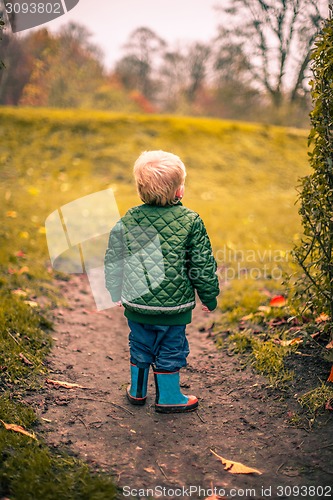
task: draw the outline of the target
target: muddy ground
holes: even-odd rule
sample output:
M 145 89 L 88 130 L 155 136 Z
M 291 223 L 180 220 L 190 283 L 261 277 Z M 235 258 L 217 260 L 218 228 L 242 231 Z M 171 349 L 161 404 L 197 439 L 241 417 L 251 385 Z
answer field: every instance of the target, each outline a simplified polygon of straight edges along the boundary
M 107 471 L 127 494 L 139 488 L 142 499 L 148 496 L 146 489 L 158 487 L 154 492 L 159 498 L 195 498 L 203 498 L 212 492 L 202 490 L 199 494 L 194 488 L 215 488 L 226 497 L 255 499 L 270 498 L 330 498 L 333 494 L 333 419 L 330 412 L 316 422 L 313 429 L 291 427 L 290 415 L 299 408 L 295 395 L 318 385 L 317 376 L 323 376 L 319 362 L 312 372 L 303 366 L 303 376 L 298 374 L 292 386 L 286 392 L 271 388 L 266 378 L 254 373 L 250 367 L 241 370 L 239 360 L 217 349 L 209 329 L 217 313 L 205 313 L 197 305 L 192 323 L 187 330 L 191 350 L 188 367 L 182 370 L 181 380 L 184 393 L 196 395 L 199 399 L 199 411 L 186 414 L 159 414 L 154 411 L 154 381 L 150 375 L 148 401 L 145 407 L 130 406 L 125 397 L 125 389 L 129 381 L 128 327 L 121 307 L 97 313 L 86 276 L 78 275 L 67 281 L 56 282 L 70 306 L 54 310 L 55 330 L 52 334 L 55 346 L 49 358 L 50 378 L 79 384 L 85 388 L 67 389 L 45 383 L 44 389 L 37 395 L 32 395 L 31 400 L 43 420 L 41 431 L 49 445 L 68 449 L 99 470 Z M 258 469 L 262 474 L 236 475 L 224 470 L 223 466 L 210 450 L 224 457 Z M 306 358 L 299 357 L 301 370 Z

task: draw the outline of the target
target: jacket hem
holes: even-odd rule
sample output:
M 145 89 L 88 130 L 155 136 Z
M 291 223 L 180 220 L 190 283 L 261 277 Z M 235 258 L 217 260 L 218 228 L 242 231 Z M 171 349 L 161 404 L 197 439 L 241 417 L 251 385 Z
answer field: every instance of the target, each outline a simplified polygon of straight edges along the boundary
M 185 325 L 191 323 L 192 319 L 192 310 L 176 314 L 141 314 L 136 312 L 130 311 L 125 308 L 124 315 L 128 320 L 143 324 L 159 325 L 166 326 Z

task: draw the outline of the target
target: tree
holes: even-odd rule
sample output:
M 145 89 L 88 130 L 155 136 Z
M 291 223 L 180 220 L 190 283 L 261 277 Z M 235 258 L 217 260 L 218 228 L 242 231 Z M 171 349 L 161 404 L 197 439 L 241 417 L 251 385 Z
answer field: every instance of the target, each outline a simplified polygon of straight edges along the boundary
M 152 75 L 157 73 L 157 66 L 160 61 L 163 52 L 166 45 L 165 41 L 150 29 L 145 27 L 141 27 L 132 32 L 127 42 L 124 47 L 128 53 L 116 64 L 116 71 L 126 88 L 139 90 L 147 99 L 152 99 L 157 91 L 158 86 Z
M 254 83 L 268 94 L 276 108 L 283 104 L 285 96 L 291 104 L 303 97 L 307 91 L 306 81 L 312 45 L 322 23 L 326 0 L 229 0 L 228 5 L 218 8 L 223 16 L 223 27 L 220 32 L 220 43 L 230 44 L 230 41 L 241 50 L 249 64 L 249 70 Z
M 200 43 L 194 43 L 189 49 L 186 59 L 188 67 L 189 81 L 189 85 L 187 91 L 187 95 L 190 103 L 193 103 L 200 89 L 202 89 L 206 76 L 209 54 L 210 56 L 210 46 Z
M 299 199 L 301 203 L 299 212 L 301 216 L 304 233 L 300 243 L 296 247 L 294 252 L 297 260 L 304 272 L 304 276 L 296 283 L 298 294 L 305 298 L 307 307 L 317 313 L 325 313 L 329 315 L 330 321 L 329 325 L 332 339 L 333 339 L 333 146 L 333 57 L 333 18 L 325 22 L 324 28 L 315 43 L 315 48 L 312 55 L 312 67 L 314 78 L 311 84 L 312 88 L 313 108 L 311 115 L 312 129 L 309 138 L 309 143 L 313 146 L 310 156 L 310 162 L 312 169 L 312 173 L 302 179 L 301 188 Z
M 26 44 L 33 56 L 33 66 L 29 80 L 25 87 L 20 100 L 20 104 L 27 105 L 65 107 L 81 107 L 92 103 L 92 97 L 105 79 L 104 70 L 100 60 L 101 55 L 99 49 L 90 43 L 90 33 L 85 27 L 75 23 L 68 23 L 54 36 L 50 36 L 46 30 L 41 30 L 27 38 Z

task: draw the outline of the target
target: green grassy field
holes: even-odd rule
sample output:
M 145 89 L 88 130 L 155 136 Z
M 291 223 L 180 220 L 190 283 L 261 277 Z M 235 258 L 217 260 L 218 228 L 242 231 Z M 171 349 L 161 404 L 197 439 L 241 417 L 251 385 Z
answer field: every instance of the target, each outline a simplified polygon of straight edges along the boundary
M 231 320 L 268 302 L 267 291 L 283 292 L 280 275 L 293 269 L 289 253 L 300 232 L 300 222 L 295 204 L 298 179 L 309 172 L 307 157 L 307 131 L 210 119 L 112 114 L 100 112 L 0 108 L 1 215 L 0 282 L 1 286 L 0 327 L 0 342 L 1 390 L 7 405 L 0 406 L 0 419 L 33 428 L 33 419 L 30 410 L 20 404 L 21 395 L 26 389 L 39 386 L 39 375 L 45 371 L 42 361 L 50 345 L 50 338 L 45 331 L 48 327 L 47 311 L 59 298 L 53 288 L 44 227 L 45 218 L 60 206 L 88 194 L 110 187 L 114 189 L 120 213 L 139 203 L 132 177 L 132 165 L 142 150 L 163 149 L 179 155 L 187 167 L 186 191 L 183 203 L 203 216 L 210 236 L 222 280 L 228 280 L 219 302 L 222 313 Z M 44 470 L 42 483 L 53 482 L 55 471 L 66 469 L 72 482 L 66 494 L 59 490 L 57 498 L 78 498 L 70 495 L 80 477 L 89 475 L 84 467 L 71 461 L 67 468 L 61 461 L 54 464 L 47 451 L 43 449 L 50 469 Z M 0 452 L 6 455 L 9 448 L 15 449 L 16 464 L 26 462 L 26 454 L 35 453 L 38 462 L 38 446 L 27 442 L 27 437 L 14 435 L 0 428 Z M 1 464 L 6 476 L 0 487 L 1 496 L 18 494 L 22 480 L 11 456 Z M 108 479 L 98 479 L 100 488 L 110 488 L 109 499 L 115 494 Z M 43 298 L 43 312 L 32 306 L 34 301 Z M 35 487 L 35 499 L 47 497 Z M 21 352 L 33 365 L 22 364 Z M 37 474 L 32 467 L 31 478 Z

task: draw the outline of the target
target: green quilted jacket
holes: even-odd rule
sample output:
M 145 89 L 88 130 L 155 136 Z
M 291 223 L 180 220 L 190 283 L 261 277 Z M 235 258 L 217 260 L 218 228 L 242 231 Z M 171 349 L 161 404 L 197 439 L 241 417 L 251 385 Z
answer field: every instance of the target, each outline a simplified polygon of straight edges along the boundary
M 105 256 L 105 276 L 106 286 L 114 302 L 121 301 L 125 309 L 125 315 L 128 319 L 142 323 L 166 325 L 186 324 L 191 322 L 192 310 L 195 306 L 195 289 L 201 301 L 211 310 L 215 309 L 217 304 L 216 298 L 219 293 L 218 279 L 216 273 L 216 263 L 212 253 L 210 241 L 203 222 L 199 215 L 178 202 L 176 205 L 156 206 L 145 204 L 130 209 L 120 220 L 110 232 L 108 247 Z

